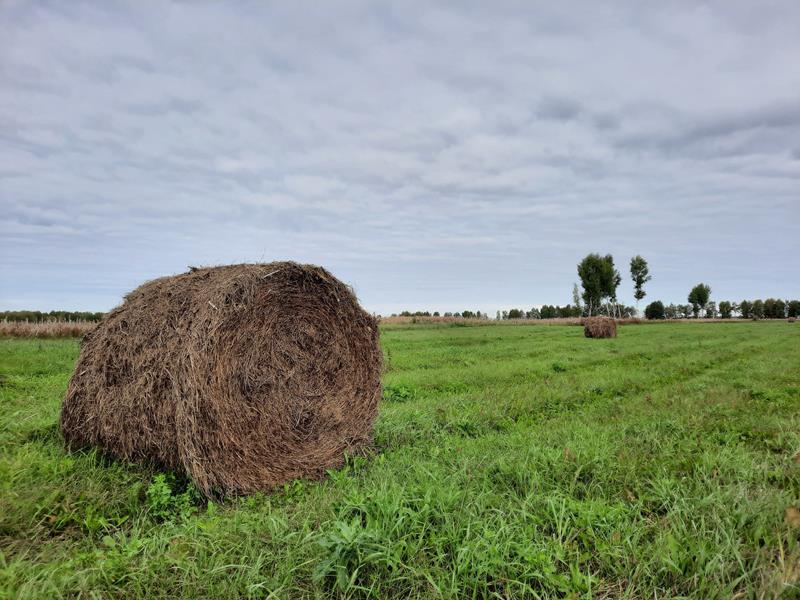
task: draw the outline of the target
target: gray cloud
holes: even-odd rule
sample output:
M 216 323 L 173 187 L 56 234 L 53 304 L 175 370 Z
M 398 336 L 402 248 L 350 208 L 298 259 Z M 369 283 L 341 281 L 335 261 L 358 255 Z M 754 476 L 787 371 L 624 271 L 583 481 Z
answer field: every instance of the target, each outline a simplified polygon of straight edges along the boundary
M 588 251 L 613 252 L 622 266 L 634 252 L 649 257 L 654 275 L 649 297 L 680 301 L 692 283 L 707 279 L 717 296 L 799 296 L 795 223 L 800 213 L 800 80 L 797 6 L 789 1 L 754 11 L 750 2 L 713 4 L 673 3 L 657 9 L 624 2 L 581 7 L 509 2 L 499 7 L 479 3 L 443 4 L 165 3 L 160 5 L 10 2 L 0 8 L 0 236 L 0 307 L 106 309 L 142 280 L 197 264 L 287 258 L 322 263 L 354 285 L 371 310 L 483 308 L 569 301 L 577 261 Z

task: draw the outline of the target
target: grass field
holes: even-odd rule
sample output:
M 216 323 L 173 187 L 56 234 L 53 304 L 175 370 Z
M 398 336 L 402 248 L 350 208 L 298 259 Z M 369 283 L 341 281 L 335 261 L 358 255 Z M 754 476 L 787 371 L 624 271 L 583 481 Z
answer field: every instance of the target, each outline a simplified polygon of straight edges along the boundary
M 352 597 L 726 598 L 800 598 L 800 326 L 779 322 L 623 326 L 616 340 L 587 340 L 575 326 L 388 326 L 381 333 L 387 361 L 384 398 L 376 428 L 376 450 L 371 456 L 350 459 L 347 466 L 319 482 L 297 482 L 277 492 L 213 504 L 201 500 L 186 481 L 143 467 L 113 462 L 94 453 L 66 454 L 58 440 L 58 408 L 79 349 L 77 340 L 0 340 L 0 596 L 27 598 L 87 597 Z

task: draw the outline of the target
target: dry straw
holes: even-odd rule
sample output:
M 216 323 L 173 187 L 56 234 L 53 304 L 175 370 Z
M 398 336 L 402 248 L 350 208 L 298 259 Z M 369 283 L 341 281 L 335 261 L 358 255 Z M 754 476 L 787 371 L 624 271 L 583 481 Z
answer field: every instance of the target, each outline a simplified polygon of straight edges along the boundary
M 0 337 L 45 338 L 79 337 L 94 329 L 97 323 L 89 321 L 67 321 L 49 320 L 40 322 L 30 322 L 24 321 L 20 322 L 4 321 L 0 321 Z
M 268 489 L 297 477 L 315 477 L 342 463 L 346 452 L 355 452 L 370 443 L 380 395 L 381 354 L 377 321 L 360 307 L 351 289 L 320 267 L 285 262 L 193 269 L 187 273 L 148 282 L 129 294 L 86 339 L 63 405 L 60 426 L 69 448 L 97 446 L 110 455 L 131 461 L 146 460 L 187 473 L 206 495 L 241 494 Z
M 617 337 L 617 325 L 613 318 L 602 316 L 597 317 L 589 317 L 584 320 L 584 335 L 588 338 L 613 338 Z

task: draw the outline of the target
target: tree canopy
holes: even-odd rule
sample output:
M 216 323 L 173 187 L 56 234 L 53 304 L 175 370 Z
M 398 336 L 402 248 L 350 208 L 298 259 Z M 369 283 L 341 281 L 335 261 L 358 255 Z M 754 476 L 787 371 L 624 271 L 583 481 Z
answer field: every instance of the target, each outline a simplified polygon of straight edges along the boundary
M 710 286 L 703 283 L 699 283 L 693 287 L 688 296 L 687 300 L 692 306 L 692 310 L 695 318 L 699 317 L 700 310 L 705 308 L 709 301 L 711 289 Z
M 638 254 L 631 259 L 630 266 L 630 271 L 634 286 L 634 298 L 636 299 L 637 303 L 647 295 L 643 288 L 644 284 L 653 279 L 649 273 L 649 267 L 647 261 Z
M 582 296 L 588 315 L 596 314 L 601 306 L 604 299 L 616 301 L 616 290 L 621 281 L 621 276 L 615 268 L 612 255 L 601 256 L 596 253 L 590 253 L 578 264 L 577 269 L 583 289 Z

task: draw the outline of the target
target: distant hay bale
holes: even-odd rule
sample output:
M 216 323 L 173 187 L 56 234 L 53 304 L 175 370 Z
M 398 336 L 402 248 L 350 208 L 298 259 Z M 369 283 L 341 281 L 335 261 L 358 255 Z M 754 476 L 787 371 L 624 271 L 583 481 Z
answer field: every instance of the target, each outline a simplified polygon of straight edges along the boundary
M 206 495 L 241 494 L 270 489 L 294 478 L 319 476 L 343 463 L 345 453 L 357 451 L 370 443 L 381 390 L 380 378 L 382 362 L 377 321 L 360 307 L 351 289 L 322 268 L 288 262 L 193 269 L 189 273 L 153 280 L 132 291 L 86 338 L 62 407 L 61 430 L 69 448 L 98 447 L 111 456 L 133 461 L 145 460 L 188 474 Z
M 794 317 L 789 317 L 788 320 L 789 323 L 794 323 L 796 322 L 796 318 Z
M 613 338 L 617 337 L 617 326 L 613 318 L 602 316 L 596 317 L 589 317 L 584 320 L 584 335 L 588 338 Z

